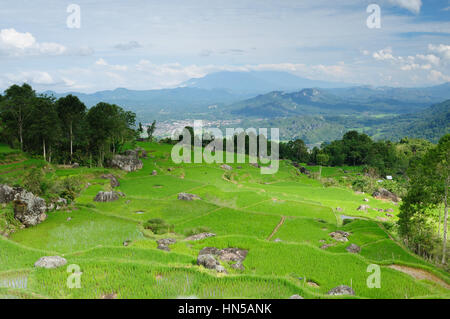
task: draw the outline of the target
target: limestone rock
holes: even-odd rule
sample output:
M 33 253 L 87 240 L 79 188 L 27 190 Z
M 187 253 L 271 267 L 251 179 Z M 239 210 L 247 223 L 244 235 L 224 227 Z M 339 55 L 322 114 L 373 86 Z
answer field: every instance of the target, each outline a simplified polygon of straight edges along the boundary
M 152 176 L 156 176 L 157 175 L 157 171 L 155 170 L 153 170 L 151 174 Z
M 230 170 L 234 169 L 230 166 L 226 164 L 224 164 L 219 167 L 225 170 Z
M 303 297 L 297 294 L 295 294 L 291 296 L 290 295 L 289 299 L 305 299 Z
M 352 243 L 352 244 L 347 247 L 346 248 L 347 251 L 351 253 L 358 253 L 362 250 L 361 249 L 358 245 Z
M 143 167 L 143 163 L 138 157 L 137 153 L 134 151 L 127 151 L 125 155 L 114 155 L 110 163 L 110 166 L 113 167 L 129 172 L 135 171 L 140 169 Z
M 47 207 L 45 200 L 41 198 L 36 196 L 33 193 L 23 190 L 18 193 L 17 192 L 14 198 L 14 217 L 20 221 L 24 225 L 28 227 L 36 225 L 44 221 L 47 217 L 46 213 Z
M 119 197 L 124 196 L 124 194 L 120 192 L 110 191 L 111 192 L 99 191 L 94 199 L 94 201 L 99 202 L 108 202 L 115 201 L 119 199 Z
M 178 195 L 178 199 L 181 200 L 185 200 L 189 201 L 194 200 L 198 200 L 202 199 L 198 196 L 194 194 L 184 193 L 179 193 Z
M 370 207 L 369 205 L 361 205 L 356 209 L 359 211 L 366 211 L 371 208 Z
M 384 188 L 379 188 L 377 192 L 376 190 L 372 195 L 374 198 L 381 199 L 390 200 L 394 202 L 398 202 L 399 200 L 400 199 L 396 195 Z
M 197 264 L 200 265 L 201 265 L 208 269 L 217 269 L 215 268 L 221 264 L 215 259 L 213 255 L 209 254 L 205 254 L 203 255 L 199 255 L 197 259 Z
M 354 295 L 355 293 L 351 287 L 345 285 L 341 285 L 332 289 L 328 292 L 328 295 Z
M 44 256 L 39 259 L 34 265 L 35 267 L 51 269 L 49 268 L 55 268 L 63 266 L 68 262 L 65 258 L 58 256 Z
M 347 237 L 351 235 L 349 233 L 344 231 L 339 230 L 334 232 L 333 232 L 329 234 L 331 237 L 337 241 L 346 242 L 348 241 L 348 239 Z

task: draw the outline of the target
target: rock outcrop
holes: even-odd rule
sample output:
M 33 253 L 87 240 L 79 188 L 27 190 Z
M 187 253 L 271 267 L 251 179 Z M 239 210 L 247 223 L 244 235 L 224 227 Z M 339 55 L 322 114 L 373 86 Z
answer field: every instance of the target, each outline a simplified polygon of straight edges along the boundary
M 356 209 L 359 211 L 366 211 L 371 208 L 370 207 L 369 205 L 361 205 Z
M 379 188 L 378 191 L 376 191 L 371 195 L 375 198 L 379 199 L 390 200 L 394 202 L 398 202 L 399 200 L 399 199 L 396 195 L 384 188 Z
M 346 248 L 347 251 L 351 253 L 358 253 L 362 250 L 361 249 L 358 245 L 354 244 L 352 244 L 347 247 Z
M 139 159 L 138 152 L 133 150 L 128 150 L 130 151 L 125 152 L 125 155 L 114 155 L 112 159 L 111 158 L 110 166 L 116 168 L 129 172 L 135 171 L 141 169 L 143 166 L 143 162 Z
M 185 200 L 187 201 L 198 200 L 202 199 L 200 197 L 194 194 L 184 193 L 179 193 L 178 196 L 178 200 Z
M 165 239 L 161 239 L 157 240 L 157 245 L 158 243 L 157 249 L 168 251 L 170 251 L 169 245 L 176 243 L 176 239 L 170 238 L 163 238 Z
M 27 227 L 36 225 L 44 221 L 47 217 L 46 213 L 47 207 L 45 200 L 41 198 L 36 196 L 32 193 L 25 190 L 23 190 L 15 194 L 14 199 L 13 205 L 14 209 L 14 217 Z
M 338 230 L 329 234 L 331 237 L 337 241 L 346 242 L 348 241 L 348 238 L 346 237 L 350 236 L 350 233 L 344 231 Z
M 120 182 L 118 181 L 117 177 L 112 174 L 104 174 L 99 177 L 103 179 L 108 179 L 110 180 L 110 184 L 112 188 L 114 188 L 120 186 Z
M 334 288 L 330 290 L 327 294 L 330 295 L 354 295 L 355 293 L 351 287 L 345 285 L 341 285 L 339 286 Z
M 94 201 L 99 202 L 110 202 L 118 200 L 119 198 L 125 196 L 123 193 L 114 191 L 107 192 L 103 191 L 99 191 L 101 192 L 98 192 L 94 199 Z
M 55 268 L 63 266 L 68 262 L 65 258 L 58 256 L 44 256 L 39 259 L 34 265 L 35 267 L 51 269 L 49 268 Z

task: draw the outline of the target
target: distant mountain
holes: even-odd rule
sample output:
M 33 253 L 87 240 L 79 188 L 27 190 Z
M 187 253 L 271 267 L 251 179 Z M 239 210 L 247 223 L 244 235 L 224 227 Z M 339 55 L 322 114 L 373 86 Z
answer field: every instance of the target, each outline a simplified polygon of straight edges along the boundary
M 349 84 L 334 82 L 317 81 L 299 77 L 287 72 L 273 71 L 255 71 L 241 72 L 224 71 L 209 74 L 201 78 L 197 78 L 191 79 L 181 84 L 182 87 L 192 87 L 204 89 L 224 89 L 234 93 L 253 94 L 257 94 L 266 93 L 272 91 L 297 91 L 304 88 L 318 87 L 325 88 L 337 88 L 349 86 Z
M 114 103 L 137 113 L 138 117 L 144 120 L 163 119 L 169 118 L 174 119 L 183 118 L 192 113 L 200 113 L 209 112 L 213 108 L 219 108 L 224 105 L 232 103 L 250 97 L 247 95 L 234 93 L 221 89 L 205 89 L 185 87 L 181 88 L 154 90 L 130 90 L 123 88 L 112 90 L 101 91 L 90 94 L 76 92 L 58 93 L 51 91 L 44 92 L 45 94 L 52 95 L 58 98 L 72 94 L 77 96 L 89 107 L 101 102 Z
M 233 104 L 228 107 L 230 113 L 237 116 L 270 118 L 317 114 L 330 115 L 363 113 L 378 114 L 405 114 L 421 111 L 432 103 L 436 103 L 450 98 L 450 83 L 428 88 L 396 88 L 384 87 L 380 88 L 364 87 L 336 88 L 331 89 L 319 88 L 304 89 L 297 92 L 288 93 L 276 91 L 261 95 L 242 101 Z

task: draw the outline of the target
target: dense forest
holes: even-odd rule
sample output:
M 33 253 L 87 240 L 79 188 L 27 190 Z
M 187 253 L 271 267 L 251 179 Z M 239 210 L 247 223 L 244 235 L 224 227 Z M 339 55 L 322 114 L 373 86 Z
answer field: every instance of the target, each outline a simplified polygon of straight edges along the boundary
M 14 85 L 7 89 L 0 98 L 1 139 L 13 147 L 32 154 L 40 154 L 46 161 L 56 163 L 75 163 L 102 166 L 113 155 L 121 151 L 123 146 L 126 142 L 135 140 L 137 134 L 134 129 L 136 116 L 133 112 L 127 111 L 114 104 L 99 103 L 88 110 L 84 104 L 76 96 L 70 95 L 56 99 L 52 96 L 42 95 L 37 94 L 27 83 L 20 86 Z

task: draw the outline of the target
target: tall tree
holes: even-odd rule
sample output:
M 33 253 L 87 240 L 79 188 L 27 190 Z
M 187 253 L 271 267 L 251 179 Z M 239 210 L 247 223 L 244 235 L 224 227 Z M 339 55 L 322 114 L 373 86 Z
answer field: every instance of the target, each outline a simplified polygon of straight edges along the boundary
M 41 145 L 42 153 L 44 160 L 51 161 L 51 153 L 52 147 L 58 140 L 60 136 L 60 126 L 58 114 L 52 97 L 44 96 L 40 96 L 35 99 L 34 106 L 27 136 L 25 140 L 30 141 L 29 149 L 38 152 L 39 145 Z
M 77 97 L 72 95 L 68 95 L 68 96 L 60 98 L 57 102 L 57 108 L 58 114 L 62 124 L 63 130 L 68 133 L 70 146 L 70 162 L 72 162 L 73 158 L 74 131 L 75 133 L 80 125 L 86 113 L 86 107 Z
M 147 127 L 147 133 L 149 141 L 152 141 L 153 137 L 153 134 L 155 130 L 156 126 L 156 121 L 154 120 L 151 125 Z
M 16 132 L 20 145 L 21 150 L 24 150 L 24 131 L 27 125 L 33 110 L 34 100 L 36 96 L 35 92 L 30 85 L 25 83 L 21 86 L 13 85 L 5 91 L 5 95 L 1 103 L 1 115 L 4 125 L 9 129 Z

